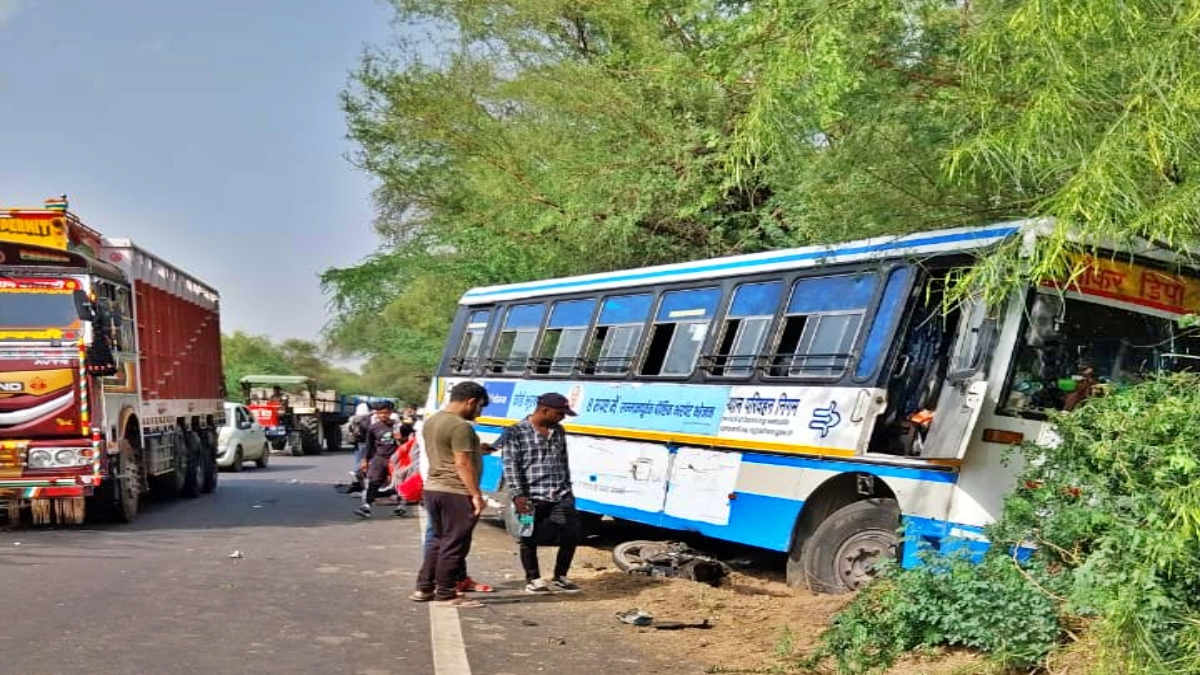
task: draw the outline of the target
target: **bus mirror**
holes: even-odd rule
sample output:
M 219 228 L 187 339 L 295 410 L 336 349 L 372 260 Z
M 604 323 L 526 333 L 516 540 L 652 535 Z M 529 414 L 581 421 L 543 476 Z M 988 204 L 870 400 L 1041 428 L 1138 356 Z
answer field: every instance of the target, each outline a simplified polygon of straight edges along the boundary
M 83 321 L 93 321 L 95 317 L 93 307 L 85 290 L 79 289 L 75 289 L 72 294 L 78 318 Z
M 1057 342 L 1061 339 L 1060 329 L 1065 317 L 1065 304 L 1061 296 L 1055 294 L 1037 293 L 1030 311 L 1029 325 L 1025 338 L 1027 345 L 1036 348 L 1042 348 L 1049 344 Z

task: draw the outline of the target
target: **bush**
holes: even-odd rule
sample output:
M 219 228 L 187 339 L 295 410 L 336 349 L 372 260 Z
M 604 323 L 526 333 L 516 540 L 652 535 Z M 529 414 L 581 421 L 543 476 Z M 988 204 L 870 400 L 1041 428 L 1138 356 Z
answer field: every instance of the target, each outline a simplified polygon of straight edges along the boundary
M 1105 397 L 1092 399 L 1074 412 L 1053 417 L 1062 442 L 1050 447 L 1027 445 L 1021 449 L 1023 465 L 1015 491 L 1007 498 L 1002 519 L 988 530 L 993 546 L 977 567 L 959 558 L 931 555 L 919 570 L 889 568 L 838 617 L 823 637 L 817 660 L 833 659 L 840 673 L 880 672 L 909 650 L 936 645 L 963 645 L 983 650 L 1005 665 L 1033 665 L 1066 634 L 1066 627 L 1086 619 L 1101 649 L 1095 661 L 1100 671 L 1133 675 L 1200 673 L 1200 375 L 1176 374 L 1157 378 Z M 1029 562 L 1019 565 L 1008 553 L 1015 545 L 1031 543 L 1038 547 Z

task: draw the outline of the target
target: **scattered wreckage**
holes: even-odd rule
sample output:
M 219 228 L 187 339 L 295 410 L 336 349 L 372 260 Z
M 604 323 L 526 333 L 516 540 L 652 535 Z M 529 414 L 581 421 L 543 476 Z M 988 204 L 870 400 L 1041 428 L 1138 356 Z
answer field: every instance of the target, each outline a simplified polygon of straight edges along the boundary
M 635 540 L 621 543 L 613 548 L 613 559 L 617 567 L 627 573 L 659 577 L 676 577 L 716 586 L 729 574 L 729 567 L 720 560 L 695 550 L 682 542 Z

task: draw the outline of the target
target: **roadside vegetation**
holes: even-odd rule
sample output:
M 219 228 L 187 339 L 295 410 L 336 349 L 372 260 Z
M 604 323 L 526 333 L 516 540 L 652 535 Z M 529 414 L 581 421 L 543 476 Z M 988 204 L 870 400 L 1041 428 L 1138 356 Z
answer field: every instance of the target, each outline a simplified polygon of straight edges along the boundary
M 327 270 L 322 279 L 338 313 L 327 337 L 339 350 L 368 358 L 368 368 L 421 394 L 420 376 L 434 371 L 458 296 L 468 287 L 1012 219 L 1053 217 L 1058 232 L 1035 251 L 1001 250 L 958 279 L 956 290 L 1003 298 L 1018 284 L 1064 271 L 1065 252 L 1134 237 L 1175 249 L 1200 242 L 1200 49 L 1200 3 L 1163 0 L 1015 0 L 1008 2 L 856 0 L 605 0 L 505 0 L 394 0 L 396 43 L 368 48 L 343 97 L 355 163 L 376 179 L 378 251 L 354 267 Z M 1087 643 L 1088 674 L 1200 673 L 1200 380 L 1177 374 L 1097 398 L 1070 415 L 1055 417 L 1063 442 L 1052 448 L 1022 448 L 1023 480 L 990 535 L 997 544 L 979 566 L 947 554 L 916 571 L 893 570 L 859 596 L 824 637 L 824 649 L 809 663 L 851 674 L 878 671 L 906 652 L 943 644 L 984 650 L 1001 667 L 1037 668 L 1079 637 Z M 1013 545 L 1035 544 L 1028 560 L 1010 555 Z
M 1084 638 L 1091 672 L 1130 675 L 1200 674 L 1200 442 L 1200 375 L 1187 373 L 1165 376 L 1092 400 L 1077 410 L 1054 418 L 1062 442 L 1047 446 L 1025 445 L 1013 458 L 1023 463 L 1017 489 L 1008 497 L 1003 518 L 988 530 L 993 545 L 979 566 L 954 555 L 930 555 L 925 566 L 911 571 L 893 568 L 856 598 L 825 634 L 813 662 L 830 662 L 839 673 L 880 673 L 905 653 L 925 648 L 963 646 L 985 651 L 996 666 L 1031 668 L 1047 665 Z M 1029 559 L 1012 555 L 1019 547 L 1036 547 Z

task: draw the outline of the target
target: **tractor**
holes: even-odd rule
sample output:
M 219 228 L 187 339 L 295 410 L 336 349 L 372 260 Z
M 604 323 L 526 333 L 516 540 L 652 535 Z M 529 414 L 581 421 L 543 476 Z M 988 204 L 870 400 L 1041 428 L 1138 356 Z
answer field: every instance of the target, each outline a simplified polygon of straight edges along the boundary
M 269 442 L 274 451 L 298 456 L 319 454 L 323 447 L 331 451 L 341 448 L 341 426 L 353 413 L 353 403 L 331 391 L 318 391 L 316 382 L 309 377 L 292 375 L 248 375 L 240 380 L 245 405 L 254 413 L 259 424 L 264 427 Z

